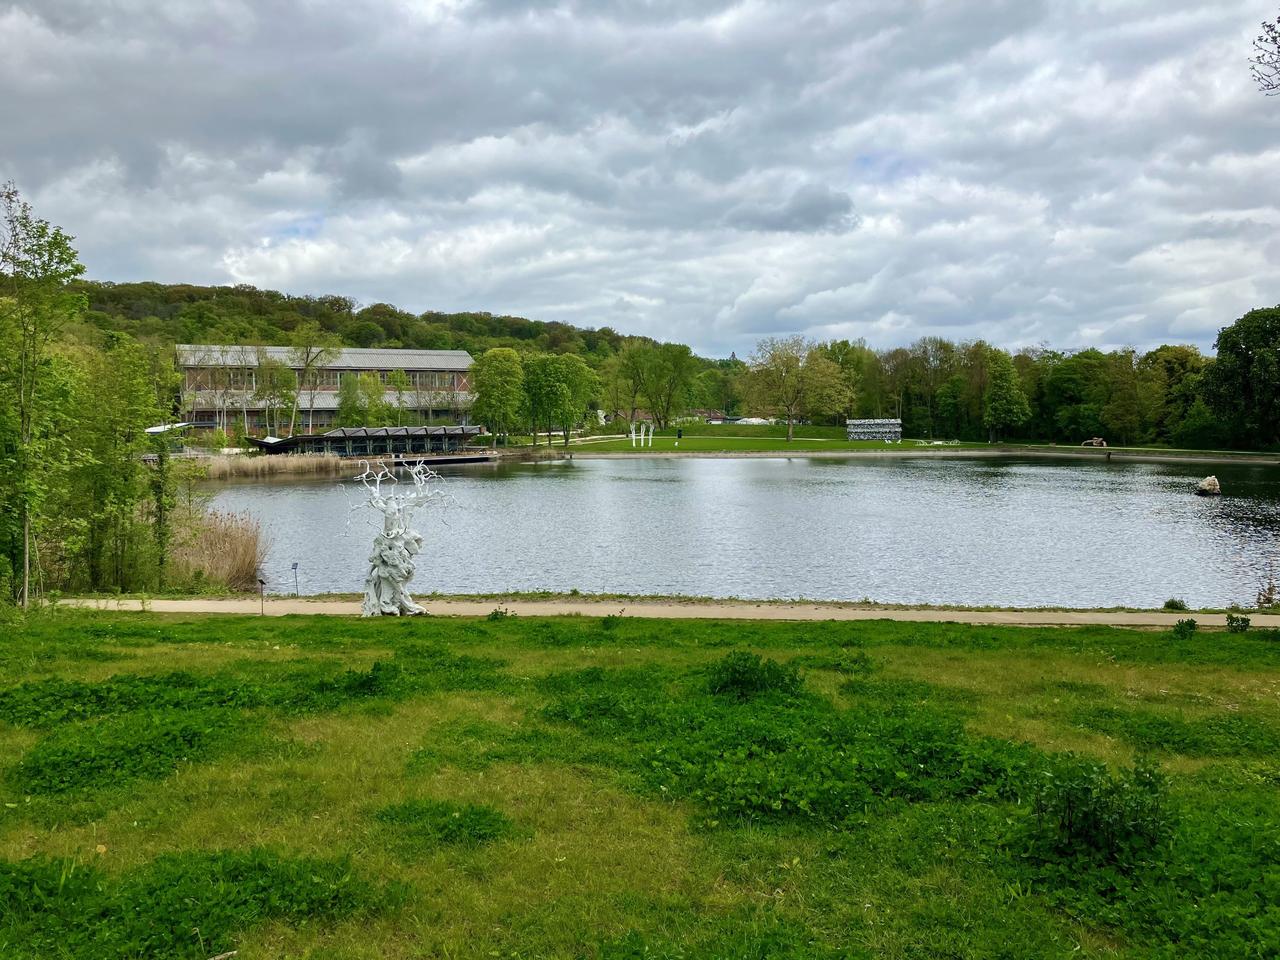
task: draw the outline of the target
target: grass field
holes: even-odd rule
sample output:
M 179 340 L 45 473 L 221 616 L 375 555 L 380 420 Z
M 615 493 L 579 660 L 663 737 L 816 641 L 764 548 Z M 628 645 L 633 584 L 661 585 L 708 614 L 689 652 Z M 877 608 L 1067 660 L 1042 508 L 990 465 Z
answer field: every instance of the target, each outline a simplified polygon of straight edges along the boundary
M 947 624 L 668 621 L 610 618 L 366 621 L 337 618 L 192 618 L 67 612 L 0 627 L 0 956 L 19 958 L 247 958 L 599 958 L 1274 957 L 1280 947 L 1280 635 L 1276 634 L 966 627 Z

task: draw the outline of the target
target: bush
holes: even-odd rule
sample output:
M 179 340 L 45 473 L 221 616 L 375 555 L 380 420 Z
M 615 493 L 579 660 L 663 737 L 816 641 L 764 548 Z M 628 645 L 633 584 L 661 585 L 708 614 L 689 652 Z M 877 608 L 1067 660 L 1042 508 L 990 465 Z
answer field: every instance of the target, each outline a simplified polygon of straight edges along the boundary
M 1196 620 L 1189 618 L 1178 620 L 1172 629 L 1173 636 L 1179 640 L 1188 640 L 1196 633 L 1198 626 Z
M 1128 868 L 1152 857 L 1172 831 L 1172 820 L 1168 810 L 1167 785 L 1157 766 L 1141 758 L 1132 769 L 1111 775 L 1103 764 L 1067 754 L 1040 773 L 1033 797 L 1034 816 L 1030 829 L 1030 851 L 1036 859 L 1065 861 L 1090 860 Z
M 1170 598 L 1164 602 L 1163 609 L 1170 611 L 1187 611 L 1188 607 L 1185 601 L 1178 598 Z
M 712 666 L 709 673 L 708 689 L 713 694 L 729 696 L 740 701 L 746 701 L 763 694 L 776 693 L 793 696 L 801 691 L 802 683 L 798 670 L 792 666 L 780 664 L 773 660 L 762 660 L 757 654 L 737 650 Z
M 1247 631 L 1251 624 L 1250 618 L 1246 616 L 1229 613 L 1226 616 L 1226 628 L 1229 633 L 1243 633 Z

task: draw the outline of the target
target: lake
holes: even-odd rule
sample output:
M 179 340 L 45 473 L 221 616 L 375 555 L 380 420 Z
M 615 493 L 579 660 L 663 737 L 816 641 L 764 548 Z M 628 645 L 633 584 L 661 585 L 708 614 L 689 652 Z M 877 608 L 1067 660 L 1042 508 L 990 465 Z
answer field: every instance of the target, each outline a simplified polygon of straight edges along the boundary
M 1178 596 L 1193 606 L 1252 605 L 1260 583 L 1280 559 L 1280 491 L 1274 466 L 1106 463 L 1035 459 L 778 459 L 592 460 L 441 468 L 452 503 L 418 515 L 417 527 L 427 538 L 412 588 L 419 594 L 536 591 L 815 599 L 1000 606 L 1151 607 Z M 261 520 L 271 542 L 264 574 L 271 592 L 292 593 L 296 560 L 301 594 L 361 591 L 372 537 L 371 513 L 348 507 L 362 498 L 354 484 L 309 480 L 221 485 L 213 498 L 218 509 L 250 512 Z M 1194 497 L 1194 483 L 1212 469 L 1223 483 L 1223 498 Z

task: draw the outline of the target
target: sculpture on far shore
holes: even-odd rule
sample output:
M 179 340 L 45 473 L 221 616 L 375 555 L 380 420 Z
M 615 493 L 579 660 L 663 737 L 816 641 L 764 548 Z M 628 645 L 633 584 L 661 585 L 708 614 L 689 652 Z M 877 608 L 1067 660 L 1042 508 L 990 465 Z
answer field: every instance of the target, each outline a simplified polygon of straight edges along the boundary
M 1196 494 L 1200 496 L 1217 496 L 1221 495 L 1221 489 L 1219 481 L 1213 474 L 1201 480 L 1196 489 Z
M 432 484 L 441 478 L 421 462 L 407 467 L 413 486 L 401 493 L 396 490 L 401 481 L 385 464 L 378 462 L 376 469 L 363 460 L 365 470 L 353 479 L 362 485 L 367 493 L 366 500 L 352 508 L 370 508 L 382 514 L 382 525 L 375 537 L 365 584 L 362 616 L 401 615 L 418 615 L 426 612 L 409 594 L 407 587 L 415 572 L 415 559 L 422 549 L 423 537 L 409 526 L 414 510 L 443 498 L 443 492 Z

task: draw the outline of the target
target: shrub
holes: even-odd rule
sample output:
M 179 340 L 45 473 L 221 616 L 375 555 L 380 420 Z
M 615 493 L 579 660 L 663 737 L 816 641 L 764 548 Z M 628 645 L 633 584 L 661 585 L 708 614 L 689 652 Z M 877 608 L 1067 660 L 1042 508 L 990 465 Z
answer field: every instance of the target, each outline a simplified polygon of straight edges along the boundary
M 496 607 L 487 615 L 486 619 L 491 622 L 496 622 L 517 616 L 508 609 L 501 607 Z
M 1243 633 L 1247 631 L 1251 624 L 1251 619 L 1247 616 L 1228 613 L 1226 616 L 1226 628 L 1229 633 Z
M 1141 758 L 1133 768 L 1112 776 L 1102 764 L 1067 754 L 1040 773 L 1033 796 L 1033 816 L 1029 836 L 1032 855 L 1039 859 L 1069 861 L 1085 859 L 1129 868 L 1152 856 L 1172 831 L 1165 779 L 1156 766 Z
M 708 688 L 712 694 L 729 696 L 740 701 L 746 701 L 763 694 L 776 692 L 786 695 L 795 695 L 801 691 L 802 681 L 795 667 L 781 664 L 771 659 L 762 660 L 757 654 L 737 650 L 712 666 L 709 672 Z
M 395 827 L 401 839 L 416 849 L 444 844 L 477 846 L 510 836 L 515 832 L 514 824 L 505 814 L 491 807 L 479 805 L 460 805 L 438 800 L 420 799 L 389 806 L 376 812 L 374 816 L 380 822 Z
M 1188 640 L 1194 635 L 1198 628 L 1197 622 L 1193 618 L 1179 619 L 1172 629 L 1173 636 L 1179 640 Z
M 1184 600 L 1177 598 L 1170 598 L 1164 602 L 1163 609 L 1170 611 L 1184 611 L 1188 610 L 1188 606 Z

